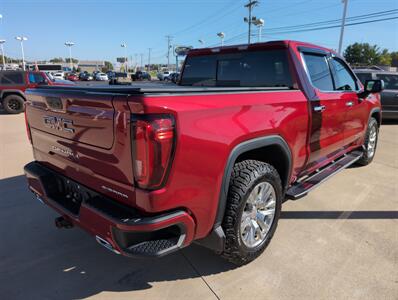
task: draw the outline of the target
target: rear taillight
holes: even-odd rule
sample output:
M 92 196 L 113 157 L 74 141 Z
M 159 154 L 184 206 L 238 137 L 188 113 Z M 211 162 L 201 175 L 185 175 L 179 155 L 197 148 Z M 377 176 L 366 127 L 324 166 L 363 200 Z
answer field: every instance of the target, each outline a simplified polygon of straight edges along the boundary
M 170 165 L 173 153 L 175 141 L 175 125 L 174 118 L 170 115 L 165 115 L 134 115 L 132 121 L 132 152 L 134 173 L 135 181 L 140 188 L 149 189 L 156 189 L 162 186 L 166 178 Z
M 32 140 L 30 128 L 27 117 L 26 113 L 26 109 L 25 107 L 24 115 L 25 119 L 25 123 L 27 136 L 28 138 L 30 143 L 32 144 Z

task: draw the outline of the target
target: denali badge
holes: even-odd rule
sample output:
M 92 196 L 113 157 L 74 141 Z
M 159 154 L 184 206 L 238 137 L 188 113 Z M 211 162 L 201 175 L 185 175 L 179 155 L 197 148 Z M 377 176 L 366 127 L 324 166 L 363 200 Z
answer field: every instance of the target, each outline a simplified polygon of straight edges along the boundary
M 51 149 L 53 152 L 57 152 L 64 155 L 68 156 L 74 159 L 74 160 L 78 160 L 79 159 L 79 155 L 76 153 L 75 155 L 73 152 L 70 148 L 61 148 L 53 145 L 52 144 Z
M 102 185 L 101 188 L 107 191 L 115 194 L 124 198 L 128 199 L 128 196 L 125 194 L 119 191 L 113 189 L 104 185 Z
M 49 128 L 68 133 L 73 133 L 76 131 L 72 128 L 71 127 L 73 126 L 73 122 L 72 120 L 68 120 L 60 117 L 50 116 L 44 116 L 43 118 L 45 126 Z

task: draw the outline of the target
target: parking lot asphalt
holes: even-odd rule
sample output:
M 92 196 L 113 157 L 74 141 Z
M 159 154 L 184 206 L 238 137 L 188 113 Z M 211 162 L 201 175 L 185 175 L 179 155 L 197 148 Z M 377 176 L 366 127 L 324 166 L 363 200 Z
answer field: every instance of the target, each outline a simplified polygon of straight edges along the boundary
M 248 265 L 237 268 L 206 249 L 193 245 L 179 252 L 160 259 L 130 259 L 116 255 L 99 246 L 92 237 L 79 229 L 57 229 L 54 225 L 55 212 L 34 199 L 33 195 L 28 191 L 22 170 L 24 165 L 33 159 L 30 145 L 27 140 L 23 115 L 7 115 L 0 112 L 0 249 L 0 299 L 79 299 L 83 298 L 102 299 L 398 299 L 398 122 L 382 126 L 378 148 L 374 162 L 366 167 L 347 169 L 331 179 L 299 201 L 289 201 L 284 204 L 282 217 L 273 240 L 263 255 Z

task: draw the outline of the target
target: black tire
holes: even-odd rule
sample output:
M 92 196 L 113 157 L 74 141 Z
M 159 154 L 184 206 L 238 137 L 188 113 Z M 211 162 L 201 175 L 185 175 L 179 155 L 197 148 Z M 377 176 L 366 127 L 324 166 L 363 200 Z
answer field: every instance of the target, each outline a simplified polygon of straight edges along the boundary
M 222 256 L 229 261 L 237 265 L 243 265 L 257 258 L 267 247 L 275 232 L 280 214 L 283 195 L 281 179 L 276 169 L 269 164 L 254 160 L 245 160 L 234 165 L 229 187 L 226 209 L 222 225 L 226 238 L 225 248 Z M 260 244 L 252 248 L 247 247 L 243 242 L 240 231 L 242 214 L 245 208 L 248 197 L 254 188 L 261 182 L 267 182 L 274 188 L 276 197 L 275 202 L 275 214 L 271 226 L 264 239 Z
M 379 132 L 379 127 L 376 119 L 372 117 L 371 117 L 369 121 L 365 137 L 365 141 L 362 150 L 362 156 L 357 162 L 358 165 L 365 166 L 369 164 L 373 161 L 377 147 L 378 138 Z M 369 147 L 371 142 L 371 138 L 372 130 L 375 130 L 376 134 L 375 140 L 374 143 L 374 150 L 373 152 L 369 151 Z
M 3 101 L 3 107 L 6 112 L 10 114 L 18 114 L 24 111 L 24 107 L 25 103 L 24 99 L 20 96 L 18 95 L 10 95 L 6 97 L 5 97 Z

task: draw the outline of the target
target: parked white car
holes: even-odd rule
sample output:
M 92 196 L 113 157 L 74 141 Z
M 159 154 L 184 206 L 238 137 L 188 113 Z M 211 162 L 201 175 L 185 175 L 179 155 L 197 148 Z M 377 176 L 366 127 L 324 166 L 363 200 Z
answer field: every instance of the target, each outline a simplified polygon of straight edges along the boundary
M 160 81 L 168 79 L 172 72 L 170 71 L 162 71 L 164 72 L 159 72 L 157 75 L 157 76 Z
M 108 75 L 104 73 L 98 73 L 97 72 L 96 77 L 95 79 L 99 81 L 108 81 L 109 79 L 108 80 Z
M 64 80 L 65 78 L 65 76 L 63 72 L 55 72 L 57 73 L 53 73 L 52 76 L 54 79 L 59 79 Z

